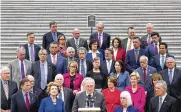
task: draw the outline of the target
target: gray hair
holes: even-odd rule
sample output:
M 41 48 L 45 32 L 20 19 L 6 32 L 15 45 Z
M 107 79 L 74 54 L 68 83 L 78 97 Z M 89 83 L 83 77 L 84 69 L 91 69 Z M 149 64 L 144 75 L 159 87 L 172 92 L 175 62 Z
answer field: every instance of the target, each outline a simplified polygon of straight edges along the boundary
M 69 53 L 71 51 L 75 52 L 75 49 L 72 47 L 68 47 L 66 51 L 66 53 Z
M 1 68 L 0 73 L 1 74 L 5 73 L 6 72 L 10 72 L 10 69 L 6 66 L 5 66 Z
M 61 78 L 63 81 L 64 83 L 64 78 L 62 74 L 58 74 L 56 75 L 54 80 L 58 80 L 56 79 Z
M 82 82 L 81 85 L 81 91 L 85 91 L 83 89 L 85 85 L 85 82 L 91 78 L 89 77 L 85 77 Z
M 146 27 L 151 26 L 153 28 L 154 27 L 152 23 L 147 23 Z
M 26 51 L 24 47 L 22 46 L 21 46 L 17 48 L 16 51 L 17 54 L 22 51 L 24 51 L 26 54 Z
M 41 48 L 38 53 L 38 55 L 39 57 L 41 53 L 46 52 L 46 56 L 47 54 L 47 50 L 43 48 Z
M 175 62 L 175 59 L 173 57 L 169 57 L 165 59 L 167 60 L 165 61 L 170 60 L 174 62 Z
M 87 52 L 87 49 L 84 47 L 79 47 L 78 51 L 84 51 L 86 55 Z
M 167 90 L 167 85 L 165 81 L 163 80 L 158 80 L 156 84 L 157 85 L 158 84 L 162 84 L 162 86 L 165 90 L 166 92 Z
M 32 78 L 33 79 L 35 78 L 31 75 L 29 75 L 25 76 L 29 79 Z
M 120 99 L 121 97 L 125 97 L 127 101 L 127 107 L 132 105 L 132 101 L 130 93 L 127 91 L 122 91 L 120 95 Z
M 91 81 L 95 86 L 95 80 L 93 78 L 89 77 L 88 76 L 84 82 L 85 85 L 88 81 Z
M 146 60 L 148 63 L 148 57 L 144 55 L 143 54 L 140 58 L 140 61 Z
M 96 26 L 101 25 L 104 27 L 104 23 L 100 21 L 100 22 L 97 23 Z

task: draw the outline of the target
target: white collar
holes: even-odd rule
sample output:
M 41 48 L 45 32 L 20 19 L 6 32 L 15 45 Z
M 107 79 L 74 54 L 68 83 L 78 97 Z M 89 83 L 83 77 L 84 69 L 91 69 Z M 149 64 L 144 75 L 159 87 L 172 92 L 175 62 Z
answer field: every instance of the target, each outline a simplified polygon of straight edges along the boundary
M 91 51 L 90 49 L 88 53 L 92 53 L 92 49 Z M 100 53 L 97 49 L 96 53 L 100 54 Z

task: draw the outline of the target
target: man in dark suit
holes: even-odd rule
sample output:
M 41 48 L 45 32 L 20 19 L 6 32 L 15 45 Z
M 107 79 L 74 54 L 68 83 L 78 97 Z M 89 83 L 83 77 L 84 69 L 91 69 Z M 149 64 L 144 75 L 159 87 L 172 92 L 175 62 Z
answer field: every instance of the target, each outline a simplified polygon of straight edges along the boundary
M 168 94 L 173 97 L 177 99 L 177 104 L 179 108 L 178 110 L 180 110 L 181 108 L 180 109 L 181 105 L 181 87 L 180 89 L 181 85 L 181 70 L 175 67 L 176 63 L 174 59 L 175 58 L 169 57 L 166 60 L 166 67 L 167 65 L 168 69 L 166 69 L 160 72 L 160 74 L 161 74 L 164 81 L 166 81 L 168 88 Z
M 152 41 L 153 43 L 146 47 L 145 51 L 145 55 L 148 57 L 149 61 L 149 65 L 151 65 L 152 60 L 153 62 L 153 57 L 159 54 L 159 41 L 160 37 L 159 33 L 155 32 L 153 32 L 151 33 Z
M 18 90 L 18 88 L 16 82 L 10 80 L 10 69 L 7 67 L 2 67 L 1 70 L 1 112 L 10 112 L 11 103 L 11 99 L 12 95 L 16 93 Z
M 73 37 L 67 41 L 67 47 L 71 47 L 75 48 L 75 57 L 78 58 L 78 48 L 81 47 L 85 47 L 88 51 L 88 47 L 87 40 L 85 40 L 81 38 L 80 37 L 80 32 L 78 28 L 75 28 L 72 33 Z
M 100 66 L 101 68 L 101 69 L 105 74 L 110 75 L 110 73 L 114 73 L 115 71 L 115 67 L 114 66 L 115 62 L 116 61 L 112 60 L 113 50 L 111 48 L 107 48 L 105 51 L 105 60 L 103 62 L 102 61 Z
M 102 93 L 95 91 L 95 83 L 94 79 L 90 78 L 86 80 L 85 83 L 85 91 L 82 92 L 76 95 L 73 105 L 72 110 L 72 112 L 78 112 L 78 109 L 81 108 L 90 107 L 90 108 L 94 106 L 95 107 L 99 108 L 102 110 L 99 112 L 106 112 L 106 106 L 104 97 Z
M 35 80 L 35 87 L 42 89 L 43 93 L 43 96 L 46 97 L 47 95 L 45 89 L 46 91 L 46 87 L 48 83 L 54 80 L 55 76 L 57 73 L 56 66 L 53 64 L 47 62 L 46 60 L 47 56 L 47 52 L 46 50 L 42 48 L 41 50 L 40 48 L 39 55 L 40 60 L 32 64 L 32 73 L 30 73 L 34 76 Z
M 30 60 L 28 61 L 34 62 L 39 60 L 38 53 L 40 49 L 40 47 L 38 45 L 34 44 L 35 38 L 34 33 L 33 32 L 29 32 L 28 34 L 27 32 L 27 37 L 28 43 L 22 46 L 26 49 L 24 50 L 26 50 L 25 59 Z
M 160 80 L 160 81 L 157 82 L 155 86 L 155 89 L 157 96 L 152 98 L 150 101 L 149 109 L 148 112 L 178 112 L 180 111 L 176 110 L 175 105 L 176 99 L 169 95 L 168 95 L 166 91 L 167 91 L 167 85 L 165 81 Z
M 71 89 L 64 87 L 63 88 L 64 79 L 63 75 L 59 74 L 57 74 L 54 81 L 57 82 L 60 88 L 60 91 L 58 95 L 57 94 L 58 98 L 59 98 L 63 100 L 64 101 L 65 111 L 68 112 L 72 112 L 72 107 L 74 98 L 73 91 Z
M 134 27 L 129 27 L 128 30 L 128 37 L 124 39 L 123 39 L 121 43 L 122 43 L 122 46 L 125 51 L 128 51 L 134 48 L 133 43 L 133 39 L 135 36 L 135 31 Z
M 30 93 L 31 85 L 30 81 L 26 78 L 22 79 L 24 80 L 21 80 L 20 84 L 21 90 L 16 93 L 12 96 L 11 105 L 11 112 L 38 112 L 38 100 L 36 96 L 33 95 L 35 94 Z
M 166 58 L 170 57 L 174 57 L 173 58 L 175 57 L 167 53 L 167 51 L 168 45 L 166 43 L 162 42 L 159 44 L 159 49 L 160 51 L 158 55 L 154 56 L 152 62 L 151 61 L 151 66 L 152 66 L 157 69 L 158 72 L 163 71 L 161 70 L 167 69 L 166 63 L 165 62 Z
M 78 69 L 79 74 L 81 74 L 85 77 L 88 71 L 92 70 L 93 68 L 93 67 L 92 63 L 88 60 L 86 60 L 86 55 L 87 51 L 86 48 L 82 47 L 81 46 L 78 50 L 78 53 L 79 57 L 80 58 L 76 59 L 77 64 L 78 62 L 79 71 Z
M 76 61 L 78 58 L 75 57 L 75 49 L 72 47 L 68 47 L 66 51 L 67 56 L 66 61 L 67 59 L 67 66 L 69 62 L 72 61 Z
M 130 73 L 131 73 L 135 70 L 140 67 L 140 65 L 139 60 L 140 56 L 145 55 L 145 53 L 144 49 L 140 48 L 141 41 L 139 37 L 134 37 L 133 42 L 134 49 L 127 51 L 126 57 L 126 61 L 125 64 L 126 62 L 126 67 L 129 72 Z
M 57 71 L 57 73 L 59 73 L 63 74 L 67 72 L 67 60 L 63 57 L 57 54 L 58 44 L 56 42 L 52 42 L 50 45 L 50 49 L 49 47 L 50 53 L 47 57 L 47 61 L 48 63 L 52 63 L 52 64 L 56 65 Z
M 57 32 L 57 23 L 53 21 L 54 22 L 50 22 L 49 26 L 50 28 L 50 32 L 47 33 L 43 35 L 43 37 L 42 41 L 43 39 L 42 43 L 42 47 L 47 50 L 48 53 L 49 51 L 49 46 L 51 42 L 57 42 L 58 38 L 59 35 L 63 35 L 63 33 Z
M 34 86 L 35 79 L 34 78 L 32 75 L 27 75 L 26 77 L 28 78 L 31 84 L 31 88 L 30 92 L 32 93 L 38 98 L 39 102 L 40 103 L 42 96 L 41 97 L 42 91 L 42 90 Z
M 99 40 L 99 45 L 101 50 L 105 50 L 105 49 L 110 47 L 110 41 L 111 37 L 110 34 L 103 32 L 104 28 L 104 24 L 101 22 L 97 23 L 96 26 L 97 32 L 94 33 L 90 35 L 90 40 L 89 38 L 90 41 L 95 40 Z

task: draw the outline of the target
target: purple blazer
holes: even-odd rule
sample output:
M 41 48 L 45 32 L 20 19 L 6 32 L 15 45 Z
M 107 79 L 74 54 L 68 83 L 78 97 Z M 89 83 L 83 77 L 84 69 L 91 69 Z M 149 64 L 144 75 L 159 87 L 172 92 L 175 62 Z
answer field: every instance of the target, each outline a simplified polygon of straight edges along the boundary
M 144 108 L 146 101 L 146 96 L 144 87 L 143 87 L 139 85 L 138 85 L 137 89 L 135 93 L 132 92 L 132 86 L 130 85 L 126 87 L 125 90 L 129 92 L 131 95 L 132 100 L 133 104 L 133 106 L 138 108 L 139 112 L 144 112 Z
M 77 73 L 75 75 L 74 82 L 73 80 L 74 85 L 73 90 L 80 90 L 81 85 L 83 78 L 83 76 Z M 69 88 L 70 88 L 70 81 L 71 83 L 70 73 L 67 73 L 63 74 L 64 78 L 64 82 L 63 86 Z

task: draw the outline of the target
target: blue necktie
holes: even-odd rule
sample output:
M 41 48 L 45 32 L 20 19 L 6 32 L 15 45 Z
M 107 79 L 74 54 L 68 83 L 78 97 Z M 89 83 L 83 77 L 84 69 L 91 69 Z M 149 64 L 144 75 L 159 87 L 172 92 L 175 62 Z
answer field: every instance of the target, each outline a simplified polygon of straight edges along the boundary
M 169 81 L 171 85 L 172 82 L 172 69 L 170 69 L 169 74 Z
M 61 98 L 62 100 L 62 92 L 60 91 L 58 96 L 60 100 Z
M 41 89 L 44 90 L 46 86 L 45 73 L 45 71 L 44 64 L 41 64 Z
M 164 55 L 163 57 L 162 55 L 161 64 L 162 70 L 164 67 Z
M 57 42 L 57 36 L 56 32 L 52 33 L 55 35 L 53 36 L 54 42 Z
M 84 62 L 85 61 L 81 60 L 81 73 L 85 78 L 85 71 Z

